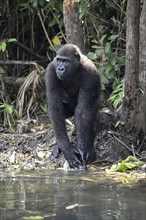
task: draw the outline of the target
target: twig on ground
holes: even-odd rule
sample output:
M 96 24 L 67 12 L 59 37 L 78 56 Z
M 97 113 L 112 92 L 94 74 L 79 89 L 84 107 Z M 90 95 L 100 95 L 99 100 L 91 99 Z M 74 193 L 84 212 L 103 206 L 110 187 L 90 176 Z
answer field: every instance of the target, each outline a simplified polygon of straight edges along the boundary
M 118 138 L 116 137 L 114 133 L 110 131 L 111 132 L 107 132 L 110 134 L 121 144 L 126 148 L 133 153 L 133 156 L 137 155 L 137 156 L 141 157 L 140 154 L 135 151 L 134 152 L 134 148 L 132 149 L 123 142 Z

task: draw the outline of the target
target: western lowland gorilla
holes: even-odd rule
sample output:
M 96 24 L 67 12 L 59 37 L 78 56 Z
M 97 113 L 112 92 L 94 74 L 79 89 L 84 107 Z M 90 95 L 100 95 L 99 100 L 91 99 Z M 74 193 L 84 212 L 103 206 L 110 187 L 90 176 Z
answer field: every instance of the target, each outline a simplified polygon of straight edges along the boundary
M 96 156 L 95 151 L 93 145 L 95 133 L 94 127 L 96 119 L 96 114 L 99 108 L 100 104 L 101 86 L 100 77 L 93 62 L 83 55 L 80 50 L 76 45 L 70 44 L 66 44 L 58 51 L 56 56 L 52 62 L 48 66 L 46 70 L 45 80 L 48 103 L 48 110 L 50 119 L 56 139 L 59 148 L 68 162 L 71 168 L 78 169 L 85 169 L 86 165 L 94 161 Z M 67 133 L 65 119 L 74 115 L 75 128 L 77 135 L 77 143 L 74 147 L 70 142 Z

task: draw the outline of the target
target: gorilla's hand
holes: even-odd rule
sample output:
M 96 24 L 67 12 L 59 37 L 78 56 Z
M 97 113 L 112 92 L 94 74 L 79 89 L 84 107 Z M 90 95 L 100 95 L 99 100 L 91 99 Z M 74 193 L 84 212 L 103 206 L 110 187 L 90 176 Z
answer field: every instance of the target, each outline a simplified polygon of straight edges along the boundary
M 80 154 L 82 159 L 82 162 L 83 160 L 85 164 L 89 164 L 95 160 L 96 158 L 96 153 L 93 147 L 91 148 L 85 148 L 79 149 Z
M 82 159 L 82 157 L 79 151 L 80 150 L 76 150 L 78 149 L 70 144 L 69 145 L 71 146 L 64 147 L 66 148 L 62 150 L 63 153 L 65 158 L 68 162 L 71 168 L 76 169 L 84 170 L 86 169 L 86 165 L 84 163 Z

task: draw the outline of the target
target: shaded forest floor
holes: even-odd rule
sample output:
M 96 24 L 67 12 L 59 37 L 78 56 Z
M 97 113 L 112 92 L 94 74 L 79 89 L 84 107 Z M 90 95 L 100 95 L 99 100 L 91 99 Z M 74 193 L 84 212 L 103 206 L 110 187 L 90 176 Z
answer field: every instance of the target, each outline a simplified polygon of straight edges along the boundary
M 9 170 L 18 169 L 26 169 L 47 168 L 51 169 L 62 168 L 66 165 L 65 160 L 62 154 L 56 157 L 52 154 L 52 150 L 56 145 L 55 140 L 51 126 L 47 118 L 42 122 L 38 122 L 34 120 L 23 122 L 25 121 L 19 123 L 16 130 L 14 133 L 0 133 L 0 168 L 5 168 Z M 102 121 L 99 125 L 94 144 L 94 147 L 96 151 L 96 160 L 93 164 L 93 166 L 101 167 L 103 169 L 111 165 L 117 161 L 120 161 L 130 155 L 136 156 L 142 160 L 146 160 L 145 142 L 143 139 L 142 141 L 124 132 L 115 131 L 113 124 L 113 119 L 111 115 L 105 114 Z M 71 120 L 67 120 L 67 126 L 68 132 L 71 142 L 75 143 L 76 136 L 74 126 Z

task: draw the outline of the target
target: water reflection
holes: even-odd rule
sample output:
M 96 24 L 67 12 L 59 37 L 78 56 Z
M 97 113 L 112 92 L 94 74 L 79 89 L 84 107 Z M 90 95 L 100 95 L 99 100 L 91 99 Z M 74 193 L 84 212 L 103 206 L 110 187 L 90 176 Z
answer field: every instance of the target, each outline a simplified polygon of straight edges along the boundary
M 93 175 L 93 174 L 86 172 L 73 172 L 56 171 L 48 173 L 24 173 L 13 177 L 4 177 L 0 182 L 0 220 L 36 219 L 69 220 L 138 220 L 146 220 L 146 185 L 144 184 L 136 185 L 132 188 L 124 186 L 122 187 L 117 184 L 114 184 L 106 181 L 104 177 L 100 174 Z

